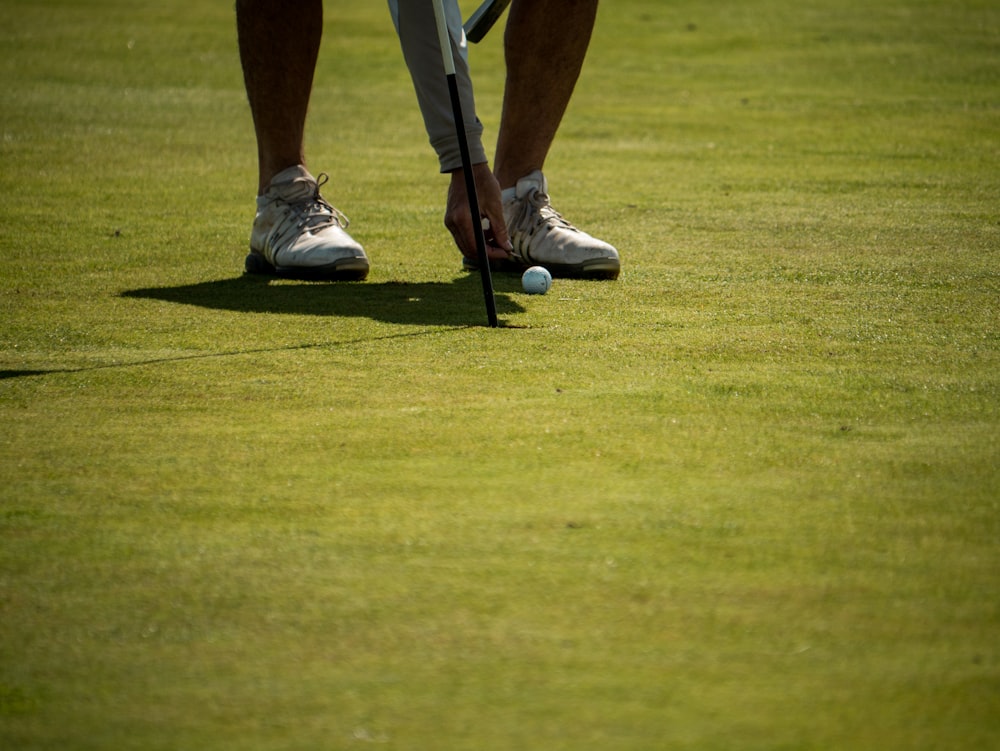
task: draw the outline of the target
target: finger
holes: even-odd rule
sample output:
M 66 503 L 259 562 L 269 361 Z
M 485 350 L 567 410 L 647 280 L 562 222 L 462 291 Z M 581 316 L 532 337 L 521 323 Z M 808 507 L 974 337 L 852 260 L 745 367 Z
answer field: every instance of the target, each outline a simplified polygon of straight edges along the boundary
M 509 258 L 512 249 L 509 242 L 504 236 L 507 230 L 501 224 L 502 235 L 498 237 L 491 222 L 487 217 L 482 217 L 482 223 L 488 258 L 499 260 Z
M 501 210 L 488 211 L 483 221 L 489 226 L 489 232 L 490 244 L 496 247 L 504 250 L 508 254 L 513 251 L 513 248 L 501 209 Z
M 447 224 L 456 245 L 460 251 L 465 257 L 474 258 L 477 256 L 477 244 L 470 218 L 467 213 L 453 218 Z
M 452 234 L 455 244 L 464 257 L 471 258 L 475 258 L 477 254 L 474 237 L 460 230 L 455 229 Z
M 504 218 L 502 200 L 499 185 L 488 165 L 484 165 L 484 169 L 477 175 L 477 188 L 480 199 L 480 210 L 483 215 L 484 229 L 487 228 L 488 242 L 491 246 L 501 249 L 508 253 L 513 250 Z

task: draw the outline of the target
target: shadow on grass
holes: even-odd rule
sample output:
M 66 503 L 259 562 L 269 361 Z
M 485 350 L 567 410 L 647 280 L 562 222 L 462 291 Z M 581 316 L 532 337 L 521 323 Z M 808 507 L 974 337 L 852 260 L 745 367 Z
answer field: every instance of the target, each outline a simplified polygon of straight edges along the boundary
M 360 283 L 356 282 L 275 284 L 271 278 L 251 276 L 169 287 L 159 287 L 124 291 L 121 297 L 158 300 L 213 309 L 243 312 L 327 316 L 366 317 L 383 322 L 447 328 L 414 330 L 338 342 L 308 343 L 261 349 L 244 349 L 124 362 L 46 369 L 0 369 L 0 380 L 109 369 L 118 369 L 184 361 L 245 355 L 262 352 L 346 345 L 357 342 L 433 335 L 442 331 L 488 325 L 480 277 L 473 274 L 448 282 L 409 283 L 405 282 Z M 494 277 L 496 306 L 499 315 L 524 311 L 523 307 L 510 297 L 509 292 L 517 288 L 514 281 Z M 501 319 L 501 327 L 510 328 Z
M 0 372 L 0 380 L 29 376 L 46 375 L 55 371 L 47 370 L 25 369 L 24 370 L 10 369 L 2 369 Z
M 45 376 L 55 374 L 77 373 L 104 370 L 119 370 L 144 366 L 200 360 L 207 360 L 274 352 L 338 347 L 361 343 L 431 336 L 444 332 L 470 329 L 471 325 L 416 329 L 405 332 L 343 340 L 300 343 L 281 346 L 229 350 L 146 359 L 126 362 L 100 363 L 71 367 L 44 369 L 0 369 L 0 380 L 36 376 Z
M 470 274 L 448 282 L 321 282 L 273 283 L 272 278 L 251 276 L 168 287 L 157 287 L 125 291 L 122 297 L 158 300 L 207 308 L 243 312 L 346 317 L 365 317 L 384 322 L 400 324 L 461 326 L 486 324 L 486 311 L 479 275 Z M 520 312 L 524 309 L 504 291 L 496 289 L 495 299 L 498 315 Z

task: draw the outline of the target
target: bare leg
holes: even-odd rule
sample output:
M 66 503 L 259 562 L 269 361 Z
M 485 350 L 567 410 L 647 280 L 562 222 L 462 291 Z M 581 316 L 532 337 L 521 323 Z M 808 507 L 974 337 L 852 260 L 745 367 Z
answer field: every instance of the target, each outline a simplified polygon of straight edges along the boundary
M 254 123 L 258 148 L 259 194 L 263 194 L 272 177 L 288 167 L 304 163 L 304 127 L 321 38 L 323 11 L 322 0 L 303 0 L 293 4 L 283 3 L 278 0 L 236 0 L 238 41 L 246 88 Z
M 513 187 L 518 179 L 542 167 L 569 102 L 585 58 L 596 17 L 598 0 L 513 0 L 505 33 L 506 85 L 494 167 L 501 188 Z

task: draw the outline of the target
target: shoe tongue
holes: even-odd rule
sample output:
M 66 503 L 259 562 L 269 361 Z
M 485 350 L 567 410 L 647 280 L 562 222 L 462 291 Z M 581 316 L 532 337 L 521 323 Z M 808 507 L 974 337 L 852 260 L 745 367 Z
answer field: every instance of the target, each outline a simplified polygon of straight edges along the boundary
M 536 170 L 531 173 L 519 179 L 516 185 L 516 194 L 519 199 L 522 199 L 537 191 L 547 195 L 547 182 L 543 174 L 540 170 Z
M 284 170 L 274 177 L 270 184 L 268 192 L 272 192 L 285 201 L 293 203 L 313 198 L 317 191 L 317 182 L 310 173 L 300 166 L 296 166 Z

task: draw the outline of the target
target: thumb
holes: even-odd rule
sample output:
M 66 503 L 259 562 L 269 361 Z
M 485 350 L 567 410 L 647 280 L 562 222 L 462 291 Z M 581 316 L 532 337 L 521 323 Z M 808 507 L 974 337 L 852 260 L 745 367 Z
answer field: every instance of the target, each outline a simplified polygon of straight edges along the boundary
M 483 225 L 486 238 L 488 244 L 501 249 L 509 253 L 513 251 L 513 247 L 510 241 L 508 229 L 507 228 L 501 211 L 498 215 L 487 215 L 483 220 Z

